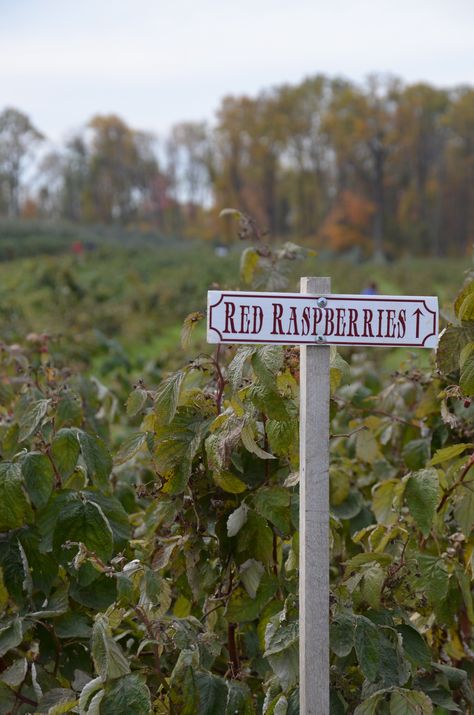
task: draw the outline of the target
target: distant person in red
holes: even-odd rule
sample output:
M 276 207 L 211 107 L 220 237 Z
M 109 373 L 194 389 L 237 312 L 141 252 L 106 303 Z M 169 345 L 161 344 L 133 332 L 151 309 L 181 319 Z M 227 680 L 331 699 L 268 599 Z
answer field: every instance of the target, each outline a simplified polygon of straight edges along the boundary
M 366 288 L 364 288 L 361 292 L 362 295 L 377 295 L 378 293 L 378 287 L 376 282 L 373 281 L 368 284 Z
M 79 256 L 83 254 L 84 252 L 84 247 L 82 242 L 80 241 L 76 241 L 72 243 L 71 248 L 72 252 L 76 255 Z

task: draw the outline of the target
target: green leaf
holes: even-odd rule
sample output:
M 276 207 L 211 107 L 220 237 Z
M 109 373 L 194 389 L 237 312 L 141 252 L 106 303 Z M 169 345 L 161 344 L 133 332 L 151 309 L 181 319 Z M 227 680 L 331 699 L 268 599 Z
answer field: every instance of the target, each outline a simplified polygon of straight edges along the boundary
M 460 387 L 464 395 L 468 397 L 474 397 L 474 352 L 471 351 L 467 358 L 463 362 L 461 369 L 460 382 Z
M 55 477 L 53 468 L 50 461 L 47 456 L 39 452 L 32 452 L 27 454 L 22 463 L 21 468 L 27 491 L 33 505 L 38 508 L 45 506 L 51 496 L 54 486 Z
M 432 458 L 427 466 L 434 466 L 453 459 L 463 453 L 467 449 L 474 447 L 474 443 L 460 443 L 453 445 L 437 450 Z
M 18 441 L 21 442 L 27 439 L 36 432 L 46 415 L 50 402 L 48 399 L 41 399 L 32 403 L 22 415 L 19 421 L 20 430 L 19 431 Z
M 96 619 L 92 631 L 91 646 L 92 656 L 97 673 L 105 680 L 110 679 L 120 678 L 130 672 L 130 667 L 127 659 L 123 653 L 121 647 L 112 637 L 107 618 L 100 614 Z
M 129 436 L 122 444 L 115 456 L 114 461 L 114 465 L 120 465 L 125 463 L 130 460 L 139 452 L 146 441 L 147 436 L 146 432 L 139 432 Z
M 137 386 L 130 394 L 127 400 L 126 405 L 126 410 L 128 415 L 132 417 L 137 415 L 141 411 L 145 405 L 147 401 L 148 395 L 147 391 Z
M 463 534 L 468 538 L 470 537 L 474 524 L 474 495 L 471 484 L 465 484 L 463 481 L 458 490 L 457 499 L 458 499 L 454 507 L 454 516 Z
M 23 489 L 23 481 L 20 467 L 17 463 L 5 462 L 0 462 L 0 532 L 18 528 L 29 522 L 33 519 L 33 514 L 25 493 Z
M 330 627 L 330 646 L 332 651 L 339 657 L 346 657 L 351 651 L 354 646 L 354 620 L 352 616 L 341 615 L 340 614 Z
M 267 626 L 265 634 L 265 651 L 264 656 L 268 661 L 272 669 L 279 680 L 283 690 L 287 690 L 298 682 L 299 666 L 298 625 L 295 621 L 287 624 L 281 625 L 279 615 L 275 615 L 271 620 Z
M 400 480 L 390 479 L 375 485 L 372 491 L 372 511 L 374 512 L 377 522 L 389 526 L 397 521 L 398 516 L 394 507 L 394 503 L 400 491 Z
M 413 627 L 407 624 L 402 624 L 395 627 L 402 637 L 403 645 L 403 649 L 407 656 L 414 665 L 428 669 L 429 669 L 431 660 L 431 651 L 421 634 Z
M 254 493 L 254 503 L 256 511 L 273 523 L 282 534 L 288 534 L 290 530 L 290 513 L 289 509 L 290 503 L 290 494 L 288 490 L 282 487 L 261 487 L 258 491 Z
M 100 488 L 105 488 L 108 484 L 108 480 L 112 467 L 112 459 L 105 443 L 99 436 L 93 437 L 81 430 L 77 430 L 78 437 L 82 455 L 87 469 L 89 478 Z
M 86 683 L 81 692 L 79 699 L 79 711 L 80 715 L 87 715 L 88 712 L 93 715 L 92 708 L 92 701 L 100 690 L 103 695 L 103 690 L 104 681 L 100 676 L 93 679 Z
M 23 639 L 22 623 L 19 618 L 15 618 L 6 625 L 0 625 L 0 657 L 2 657 L 11 649 L 19 646 Z
M 250 597 L 243 588 L 238 588 L 233 593 L 227 604 L 225 612 L 225 616 L 228 622 L 244 623 L 252 621 L 258 618 L 262 610 L 273 597 L 276 592 L 278 587 L 278 583 L 275 578 L 264 572 L 257 590 L 255 598 Z
M 55 620 L 55 631 L 58 637 L 64 639 L 79 638 L 81 639 L 90 638 L 92 631 L 90 620 L 87 615 L 79 611 L 73 611 L 71 610 Z
M 375 693 L 358 706 L 354 711 L 354 715 L 376 715 L 378 706 L 383 698 L 383 694 Z
M 366 429 L 359 432 L 356 437 L 356 455 L 359 460 L 372 464 L 377 459 L 380 457 L 380 452 L 378 444 L 373 434 L 370 430 Z
M 170 678 L 171 692 L 171 699 L 175 706 L 180 706 L 179 711 L 180 715 L 196 715 L 198 704 L 198 694 L 195 676 L 199 663 L 199 653 L 196 648 L 195 650 L 184 649 L 179 652 L 177 661 Z
M 58 430 L 64 427 L 80 427 L 83 420 L 83 414 L 81 398 L 75 393 L 69 390 L 65 394 L 61 396 L 56 409 L 55 420 L 55 427 Z
M 228 693 L 225 714 L 223 715 L 254 715 L 255 711 L 252 704 L 252 696 L 247 684 L 229 680 L 227 683 Z
M 154 410 L 159 420 L 165 424 L 169 424 L 174 418 L 177 408 L 182 385 L 185 375 L 185 371 L 178 371 L 162 381 L 155 394 L 154 403 Z
M 442 373 L 449 374 L 459 370 L 459 361 L 460 353 L 467 343 L 474 340 L 474 326 L 450 326 L 441 333 L 437 351 L 437 361 L 439 369 Z
M 249 509 L 247 513 L 247 517 L 244 528 L 239 530 L 237 537 L 237 552 L 267 564 L 271 563 L 273 556 L 273 533 L 267 523 L 266 519 L 261 516 L 254 511 Z
M 226 682 L 225 680 L 206 671 L 200 671 L 198 670 L 195 675 L 195 680 L 199 697 L 199 704 L 198 715 L 222 715 L 225 713 L 228 695 Z
M 251 598 L 255 598 L 260 582 L 265 571 L 264 565 L 260 562 L 253 559 L 249 559 L 240 566 L 239 578 Z
M 109 523 L 99 505 L 87 499 L 79 498 L 66 502 L 58 516 L 53 535 L 53 548 L 57 554 L 61 553 L 63 544 L 68 541 L 83 543 L 89 551 L 93 552 L 104 561 L 109 560 L 113 552 L 113 534 Z M 70 552 L 66 552 L 67 558 Z
M 409 442 L 403 447 L 402 455 L 406 465 L 411 470 L 418 470 L 424 468 L 430 456 L 430 447 L 428 439 L 417 439 Z
M 252 428 L 250 424 L 246 423 L 242 428 L 240 435 L 243 444 L 248 451 L 256 455 L 261 459 L 275 459 L 274 455 L 271 454 L 262 449 L 255 441 Z
M 362 616 L 357 616 L 354 638 L 355 648 L 358 661 L 361 669 L 366 678 L 372 682 L 376 680 L 380 666 L 380 650 L 381 646 L 378 628 L 368 619 Z
M 14 663 L 0 673 L 0 680 L 4 683 L 14 688 L 18 686 L 22 683 L 26 676 L 28 668 L 28 664 L 26 658 L 20 658 L 12 662 Z
M 53 688 L 43 695 L 38 705 L 37 710 L 38 713 L 44 713 L 48 715 L 61 715 L 74 709 L 78 703 L 78 699 L 74 691 L 66 688 Z
M 112 683 L 108 683 L 105 689 L 105 695 L 101 703 L 100 710 L 101 715 L 149 715 L 152 711 L 150 692 L 144 680 L 135 674 L 128 674 Z
M 56 467 L 62 478 L 66 479 L 74 472 L 80 452 L 80 446 L 76 432 L 68 428 L 64 428 L 59 430 L 55 436 L 51 445 L 51 456 Z
M 435 515 L 439 499 L 439 478 L 436 469 L 432 468 L 427 468 L 411 474 L 406 484 L 405 493 L 407 504 L 411 514 L 424 536 L 427 536 L 430 532 L 433 519 Z
M 189 314 L 185 319 L 183 323 L 181 334 L 181 345 L 184 350 L 189 346 L 193 332 L 197 326 L 206 316 L 200 311 L 196 311 Z
M 214 482 L 224 491 L 233 494 L 238 494 L 247 490 L 247 485 L 231 472 L 224 471 L 222 472 L 214 472 L 213 475 Z
M 385 578 L 385 571 L 380 564 L 374 563 L 365 567 L 362 572 L 363 574 L 360 584 L 361 594 L 363 598 L 373 609 L 378 610 L 380 606 L 382 588 Z
M 458 294 L 455 301 L 454 306 L 455 313 L 459 320 L 464 321 L 474 321 L 474 282 L 472 279 L 464 286 Z
M 235 536 L 240 530 L 247 520 L 247 516 L 249 510 L 245 503 L 242 503 L 239 507 L 230 514 L 227 521 L 227 535 L 231 537 Z
M 398 689 L 393 692 L 390 699 L 390 715 L 432 715 L 433 711 L 431 700 L 426 694 L 418 691 L 411 691 Z
M 232 388 L 235 393 L 242 385 L 243 377 L 243 373 L 246 361 L 252 356 L 255 351 L 254 346 L 240 346 L 237 350 L 227 369 L 227 376 Z
M 438 557 L 425 554 L 418 554 L 417 559 L 420 571 L 420 586 L 426 593 L 432 603 L 436 603 L 442 601 L 447 595 L 449 584 L 449 578 L 446 566 L 442 560 Z

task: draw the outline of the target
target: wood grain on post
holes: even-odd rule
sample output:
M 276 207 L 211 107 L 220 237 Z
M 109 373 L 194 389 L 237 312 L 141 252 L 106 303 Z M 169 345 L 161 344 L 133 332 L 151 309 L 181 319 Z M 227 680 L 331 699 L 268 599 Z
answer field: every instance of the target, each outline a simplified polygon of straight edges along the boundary
M 300 715 L 329 715 L 329 494 L 329 445 L 330 349 L 328 345 L 300 346 L 300 535 L 299 590 L 300 694 Z M 331 289 L 331 280 L 325 277 L 301 278 L 300 292 L 321 296 L 329 294 Z

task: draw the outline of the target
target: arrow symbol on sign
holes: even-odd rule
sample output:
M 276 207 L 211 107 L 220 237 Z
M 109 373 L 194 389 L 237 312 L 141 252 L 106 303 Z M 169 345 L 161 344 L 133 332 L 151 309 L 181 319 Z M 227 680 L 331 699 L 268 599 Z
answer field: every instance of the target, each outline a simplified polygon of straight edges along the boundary
M 414 311 L 413 315 L 416 317 L 416 338 L 419 338 L 420 317 L 423 315 L 423 311 L 418 308 Z

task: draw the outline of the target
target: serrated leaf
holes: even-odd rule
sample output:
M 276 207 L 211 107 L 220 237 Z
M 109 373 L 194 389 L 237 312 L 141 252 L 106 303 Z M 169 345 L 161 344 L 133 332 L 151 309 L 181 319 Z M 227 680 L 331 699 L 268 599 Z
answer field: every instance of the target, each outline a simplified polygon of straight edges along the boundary
M 92 632 L 91 644 L 92 656 L 96 671 L 104 680 L 119 678 L 130 672 L 130 666 L 119 644 L 113 639 L 105 616 L 99 615 L 96 619 Z
M 298 627 L 296 622 L 280 625 L 278 616 L 274 616 L 271 620 L 266 630 L 265 637 L 265 651 L 264 656 L 268 661 L 279 681 L 283 690 L 287 690 L 298 682 L 299 666 Z
M 195 680 L 198 692 L 199 704 L 197 715 L 224 715 L 227 702 L 227 686 L 225 680 L 206 671 L 197 671 L 195 675 Z
M 169 424 L 173 419 L 176 413 L 181 389 L 185 375 L 184 371 L 179 371 L 174 373 L 162 381 L 155 394 L 154 401 L 154 409 L 158 419 L 165 424 Z
M 474 494 L 471 488 L 471 485 L 462 483 L 459 488 L 457 496 L 458 499 L 454 507 L 454 516 L 463 534 L 468 538 L 470 537 L 474 524 Z
M 56 467 L 62 478 L 66 479 L 74 472 L 80 452 L 80 446 L 76 432 L 68 428 L 63 428 L 57 432 L 51 445 L 51 456 Z
M 112 467 L 112 459 L 108 449 L 104 441 L 98 436 L 92 436 L 81 430 L 77 430 L 77 433 L 81 451 L 87 469 L 88 475 L 94 484 L 100 488 L 105 488 L 108 484 L 108 480 Z
M 474 397 L 474 352 L 471 352 L 468 356 L 463 362 L 461 369 L 460 382 L 460 387 L 464 395 L 468 397 Z
M 241 387 L 243 378 L 243 373 L 246 361 L 252 356 L 255 351 L 255 347 L 244 346 L 240 346 L 237 350 L 227 369 L 227 377 L 234 391 L 236 391 Z
M 21 442 L 27 439 L 38 429 L 47 413 L 50 402 L 48 399 L 41 399 L 32 403 L 22 415 L 19 421 L 19 430 L 18 441 Z
M 249 509 L 244 502 L 239 507 L 230 514 L 227 520 L 227 535 L 231 537 L 235 536 L 246 522 Z
M 58 430 L 64 427 L 80 427 L 83 419 L 83 414 L 81 398 L 76 393 L 69 391 L 62 395 L 56 408 L 55 419 L 55 427 Z
M 126 410 L 128 415 L 133 417 L 139 413 L 143 408 L 146 403 L 148 396 L 148 394 L 146 390 L 136 387 L 130 394 L 127 400 L 126 405 Z
M 290 530 L 290 513 L 289 509 L 290 501 L 290 494 L 288 490 L 282 487 L 262 487 L 254 493 L 254 503 L 256 511 L 271 522 L 284 534 L 288 534 Z
M 382 588 L 385 578 L 385 571 L 380 564 L 374 563 L 363 569 L 363 575 L 360 584 L 360 590 L 363 598 L 374 610 L 378 610 L 380 606 Z
M 417 558 L 420 570 L 420 584 L 433 604 L 442 601 L 447 595 L 449 584 L 449 576 L 444 562 L 438 557 L 425 554 L 419 554 Z
M 0 462 L 0 532 L 18 528 L 31 521 L 33 517 L 32 510 L 25 493 L 23 489 L 23 481 L 21 471 L 19 464 L 10 462 Z
M 119 465 L 123 464 L 130 460 L 139 452 L 146 441 L 147 436 L 146 432 L 139 432 L 129 436 L 121 445 L 114 458 L 114 464 Z
M 51 463 L 47 456 L 37 452 L 32 452 L 27 454 L 22 463 L 21 468 L 27 491 L 33 505 L 40 508 L 46 505 L 53 491 L 55 478 L 54 471 Z
M 77 697 L 74 691 L 66 688 L 53 688 L 43 695 L 43 696 L 38 704 L 37 711 L 39 713 L 44 713 L 47 715 L 61 715 L 64 713 L 70 712 L 78 703 Z
M 434 466 L 453 459 L 463 453 L 467 449 L 474 447 L 474 443 L 460 443 L 453 445 L 437 450 L 432 458 L 428 464 L 428 466 Z
M 390 699 L 390 715 L 432 715 L 433 709 L 430 698 L 424 693 L 417 691 L 411 691 L 398 689 L 393 692 Z
M 467 343 L 474 340 L 474 326 L 450 326 L 441 333 L 437 351 L 437 363 L 441 372 L 448 374 L 459 370 L 459 361 L 460 353 Z
M 100 711 L 101 715 L 118 715 L 122 714 L 137 715 L 149 715 L 152 711 L 150 692 L 144 680 L 135 674 L 131 674 L 120 677 L 112 683 L 108 683 L 105 689 L 105 693 L 100 706 Z
M 247 684 L 229 680 L 227 683 L 228 693 L 225 714 L 223 715 L 235 715 L 236 713 L 239 715 L 254 715 L 255 711 L 252 704 L 252 696 Z
M 411 514 L 425 537 L 428 535 L 431 529 L 432 522 L 435 515 L 439 499 L 439 479 L 437 471 L 433 468 L 427 468 L 411 474 L 406 484 L 405 493 L 407 504 Z
M 380 666 L 380 651 L 381 647 L 379 631 L 376 625 L 366 618 L 362 616 L 358 616 L 356 622 L 354 637 L 354 641 L 356 653 L 360 668 L 367 679 L 372 682 L 376 680 Z
M 214 472 L 213 475 L 214 482 L 224 491 L 233 494 L 238 494 L 247 490 L 247 485 L 231 472 L 224 471 L 222 472 Z
M 113 554 L 113 536 L 111 528 L 102 510 L 99 505 L 86 499 L 77 498 L 64 504 L 58 516 L 53 535 L 53 547 L 57 555 L 61 553 L 63 544 L 69 541 L 83 543 L 87 549 L 106 562 Z M 66 556 L 70 558 L 71 552 L 66 552 Z
M 403 449 L 402 454 L 405 463 L 409 470 L 418 470 L 424 468 L 430 456 L 430 447 L 428 439 L 415 439 L 417 440 L 412 440 L 405 445 Z

